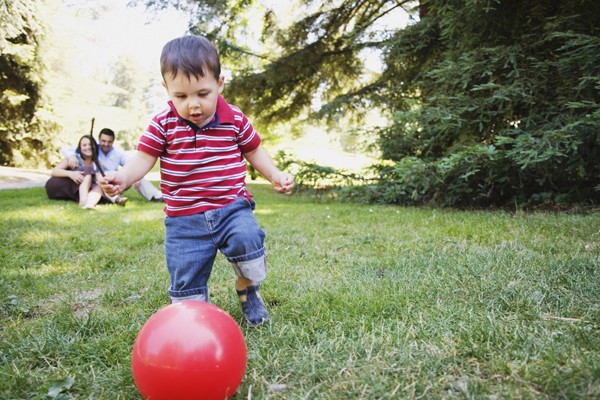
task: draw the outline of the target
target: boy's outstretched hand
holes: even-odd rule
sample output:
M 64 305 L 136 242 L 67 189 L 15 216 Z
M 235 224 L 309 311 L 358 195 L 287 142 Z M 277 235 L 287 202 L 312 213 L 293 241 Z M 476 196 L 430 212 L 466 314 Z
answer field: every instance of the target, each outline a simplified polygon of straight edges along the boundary
M 109 196 L 115 196 L 119 194 L 125 190 L 123 183 L 121 179 L 119 179 L 117 174 L 114 170 L 106 173 L 104 177 L 99 180 L 99 183 L 103 191 Z
M 294 178 L 291 174 L 281 171 L 280 171 L 272 177 L 272 184 L 275 191 L 279 193 L 285 193 L 287 194 L 292 192 L 294 185 Z

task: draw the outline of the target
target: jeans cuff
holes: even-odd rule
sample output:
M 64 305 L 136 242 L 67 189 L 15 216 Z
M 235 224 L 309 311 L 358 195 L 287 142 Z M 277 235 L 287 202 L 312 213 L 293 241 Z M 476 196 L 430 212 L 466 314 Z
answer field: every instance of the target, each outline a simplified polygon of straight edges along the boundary
M 264 254 L 260 257 L 252 260 L 246 261 L 230 261 L 237 275 L 241 277 L 249 279 L 255 282 L 259 282 L 263 281 L 266 277 L 266 258 Z
M 175 303 L 180 302 L 186 300 L 197 300 L 205 302 L 209 302 L 209 296 L 208 287 L 204 287 L 180 291 L 176 291 L 169 289 L 169 293 L 171 301 L 171 303 Z

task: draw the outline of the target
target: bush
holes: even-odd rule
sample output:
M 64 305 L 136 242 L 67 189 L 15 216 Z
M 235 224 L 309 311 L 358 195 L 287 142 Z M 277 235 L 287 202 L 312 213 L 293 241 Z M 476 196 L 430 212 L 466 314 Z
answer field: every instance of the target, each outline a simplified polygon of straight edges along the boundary
M 283 157 L 280 166 L 295 174 L 298 191 L 321 193 L 328 190 L 333 198 L 372 203 L 414 205 L 429 205 L 445 207 L 504 207 L 517 205 L 521 207 L 552 206 L 559 204 L 598 203 L 600 199 L 599 165 L 586 157 L 600 157 L 594 144 L 598 139 L 592 135 L 600 135 L 593 130 L 580 128 L 580 132 L 561 130 L 498 137 L 494 144 L 465 146 L 445 157 L 428 161 L 415 157 L 407 156 L 396 162 L 383 162 L 372 166 L 361 174 L 353 174 L 327 167 Z

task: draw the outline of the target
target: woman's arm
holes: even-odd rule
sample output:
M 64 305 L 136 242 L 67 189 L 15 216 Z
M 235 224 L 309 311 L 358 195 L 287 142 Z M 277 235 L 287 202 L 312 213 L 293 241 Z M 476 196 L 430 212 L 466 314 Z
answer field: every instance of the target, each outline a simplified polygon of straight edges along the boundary
M 69 170 L 68 167 L 69 160 L 65 157 L 58 165 L 53 168 L 51 172 L 51 176 L 56 177 L 61 177 L 68 178 L 72 180 L 77 184 L 81 184 L 84 178 L 84 174 L 82 172 L 75 170 Z

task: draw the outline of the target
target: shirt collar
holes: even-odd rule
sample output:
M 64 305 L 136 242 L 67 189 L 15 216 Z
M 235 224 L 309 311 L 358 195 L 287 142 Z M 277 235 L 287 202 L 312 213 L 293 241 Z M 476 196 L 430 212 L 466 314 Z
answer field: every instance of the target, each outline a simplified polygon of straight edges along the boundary
M 230 105 L 226 101 L 221 95 L 219 95 L 217 104 L 217 108 L 212 120 L 209 124 L 202 128 L 203 129 L 218 125 L 230 124 L 234 124 L 235 121 L 233 112 Z M 172 112 L 175 113 L 179 120 L 184 122 L 190 126 L 193 129 L 197 131 L 199 129 L 196 125 L 180 116 L 177 111 L 176 108 L 171 100 L 169 100 L 168 104 Z

